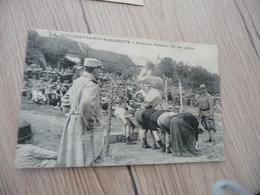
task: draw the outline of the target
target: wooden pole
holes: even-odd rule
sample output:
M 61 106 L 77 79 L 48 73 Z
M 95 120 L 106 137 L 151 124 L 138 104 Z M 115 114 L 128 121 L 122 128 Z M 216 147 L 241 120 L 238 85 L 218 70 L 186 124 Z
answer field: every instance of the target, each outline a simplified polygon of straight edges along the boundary
M 165 81 L 165 94 L 166 108 L 170 107 L 169 106 L 168 97 L 168 79 L 166 76 Z
M 111 127 L 112 111 L 112 103 L 113 87 L 114 81 L 115 80 L 111 79 L 109 95 L 108 107 L 108 111 L 107 116 L 108 114 L 106 129 L 104 137 L 104 146 L 103 157 L 104 159 L 109 156 L 109 147 L 110 135 Z
M 173 85 L 172 87 L 172 93 L 171 91 L 172 101 L 173 107 L 175 107 L 175 90 Z
M 57 66 L 59 72 L 61 69 L 60 59 L 57 63 Z
M 182 89 L 181 85 L 181 81 L 179 78 L 179 85 L 180 99 L 180 112 L 182 112 L 183 108 L 182 95 Z

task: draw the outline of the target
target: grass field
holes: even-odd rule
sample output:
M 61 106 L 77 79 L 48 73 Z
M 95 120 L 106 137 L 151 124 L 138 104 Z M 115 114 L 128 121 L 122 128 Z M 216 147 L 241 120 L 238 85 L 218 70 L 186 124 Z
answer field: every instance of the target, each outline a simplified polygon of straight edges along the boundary
M 122 143 L 116 143 L 110 144 L 109 157 L 107 158 L 105 163 L 97 164 L 98 165 L 114 165 L 137 164 L 155 164 L 168 163 L 213 161 L 224 160 L 223 132 L 221 118 L 221 114 L 215 114 L 216 130 L 217 128 L 216 137 L 216 145 L 212 147 L 207 147 L 203 140 L 205 140 L 207 136 L 207 132 L 205 132 L 199 136 L 199 147 L 201 155 L 197 157 L 175 157 L 170 154 L 161 153 L 160 150 L 142 149 L 140 140 L 136 140 L 137 144 L 129 146 Z M 66 116 L 58 109 L 44 105 L 38 105 L 28 99 L 24 98 L 23 97 L 21 106 L 20 119 L 24 120 L 31 123 L 32 131 L 36 133 L 34 137 L 35 145 L 49 150 L 58 151 L 63 128 L 63 126 L 66 120 Z M 122 131 L 122 123 L 114 117 L 112 117 L 111 124 L 111 132 L 116 131 L 117 132 Z M 184 107 L 184 111 L 197 115 L 198 111 L 198 108 L 192 107 Z

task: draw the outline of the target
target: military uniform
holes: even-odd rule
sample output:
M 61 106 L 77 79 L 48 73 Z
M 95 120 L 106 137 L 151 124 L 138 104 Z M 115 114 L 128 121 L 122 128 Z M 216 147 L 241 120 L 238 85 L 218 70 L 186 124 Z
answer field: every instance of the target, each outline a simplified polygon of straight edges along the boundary
M 214 103 L 212 97 L 209 93 L 206 92 L 206 87 L 203 83 L 201 86 L 200 84 L 200 95 L 197 101 L 199 108 L 199 118 L 201 119 L 201 123 L 208 132 L 209 136 L 208 140 L 204 140 L 207 142 L 211 142 L 208 145 L 208 146 L 212 146 L 216 144 L 215 143 L 214 135 L 216 131 L 215 123 L 214 118 Z
M 207 130 L 211 130 L 216 131 L 214 119 L 214 103 L 212 98 L 210 94 L 208 93 L 201 95 L 198 100 L 199 112 L 199 117 L 201 118 L 201 122 L 205 129 Z
M 101 152 L 103 145 L 103 131 L 101 127 L 103 117 L 102 114 L 102 110 L 100 102 L 99 91 L 96 80 L 89 72 L 84 72 L 77 80 L 75 80 L 69 92 L 70 106 L 70 112 L 68 116 L 67 120 L 64 126 L 60 146 L 59 152 L 58 153 L 57 166 L 62 167 L 72 167 L 89 166 L 93 165 L 94 160 L 98 158 Z M 96 63 L 94 59 L 87 60 L 90 63 Z M 95 131 L 91 132 L 93 127 L 95 127 Z

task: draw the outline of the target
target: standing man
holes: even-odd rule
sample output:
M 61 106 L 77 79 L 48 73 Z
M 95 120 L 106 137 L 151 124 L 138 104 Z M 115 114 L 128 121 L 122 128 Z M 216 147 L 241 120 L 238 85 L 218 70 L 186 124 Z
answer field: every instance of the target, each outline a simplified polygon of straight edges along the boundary
M 64 126 L 58 156 L 57 162 L 57 166 L 62 167 L 72 167 L 89 166 L 93 165 L 94 161 L 98 158 L 101 152 L 103 145 L 102 141 L 103 139 L 103 132 L 101 127 L 102 121 L 102 111 L 99 94 L 99 91 L 96 78 L 99 73 L 99 69 L 101 66 L 101 61 L 95 59 L 89 58 L 85 58 L 84 63 L 84 70 L 80 77 L 74 81 L 69 93 L 70 111 L 67 120 Z
M 207 92 L 205 84 L 201 84 L 199 88 L 199 93 L 200 95 L 197 102 L 199 107 L 199 117 L 204 128 L 207 130 L 208 134 L 209 135 L 207 140 L 204 141 L 207 142 L 208 142 L 207 146 L 211 146 L 215 145 L 215 140 L 214 135 L 216 131 L 214 117 L 214 103 L 211 95 L 208 93 Z

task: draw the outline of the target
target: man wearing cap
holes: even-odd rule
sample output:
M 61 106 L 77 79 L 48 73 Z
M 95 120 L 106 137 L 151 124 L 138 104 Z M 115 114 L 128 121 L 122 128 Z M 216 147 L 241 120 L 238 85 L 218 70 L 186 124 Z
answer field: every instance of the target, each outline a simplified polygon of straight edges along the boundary
M 95 76 L 98 76 L 98 70 L 101 66 L 101 61 L 95 59 L 89 58 L 84 58 L 84 70 L 80 77 L 74 81 L 72 86 L 69 92 L 70 112 L 68 116 L 67 120 L 64 126 L 58 156 L 57 162 L 57 166 L 62 167 L 72 167 L 89 166 L 93 165 L 95 160 L 100 156 L 103 145 L 102 140 L 103 140 L 102 121 L 103 117 L 99 94 L 99 90 Z
M 205 142 L 208 142 L 207 146 L 211 146 L 215 145 L 215 142 L 214 135 L 216 131 L 214 117 L 214 103 L 211 95 L 207 92 L 205 84 L 201 84 L 199 87 L 199 91 L 200 95 L 197 101 L 197 103 L 199 107 L 199 118 L 201 119 L 201 123 L 203 126 L 208 132 L 209 137 L 208 138 Z

